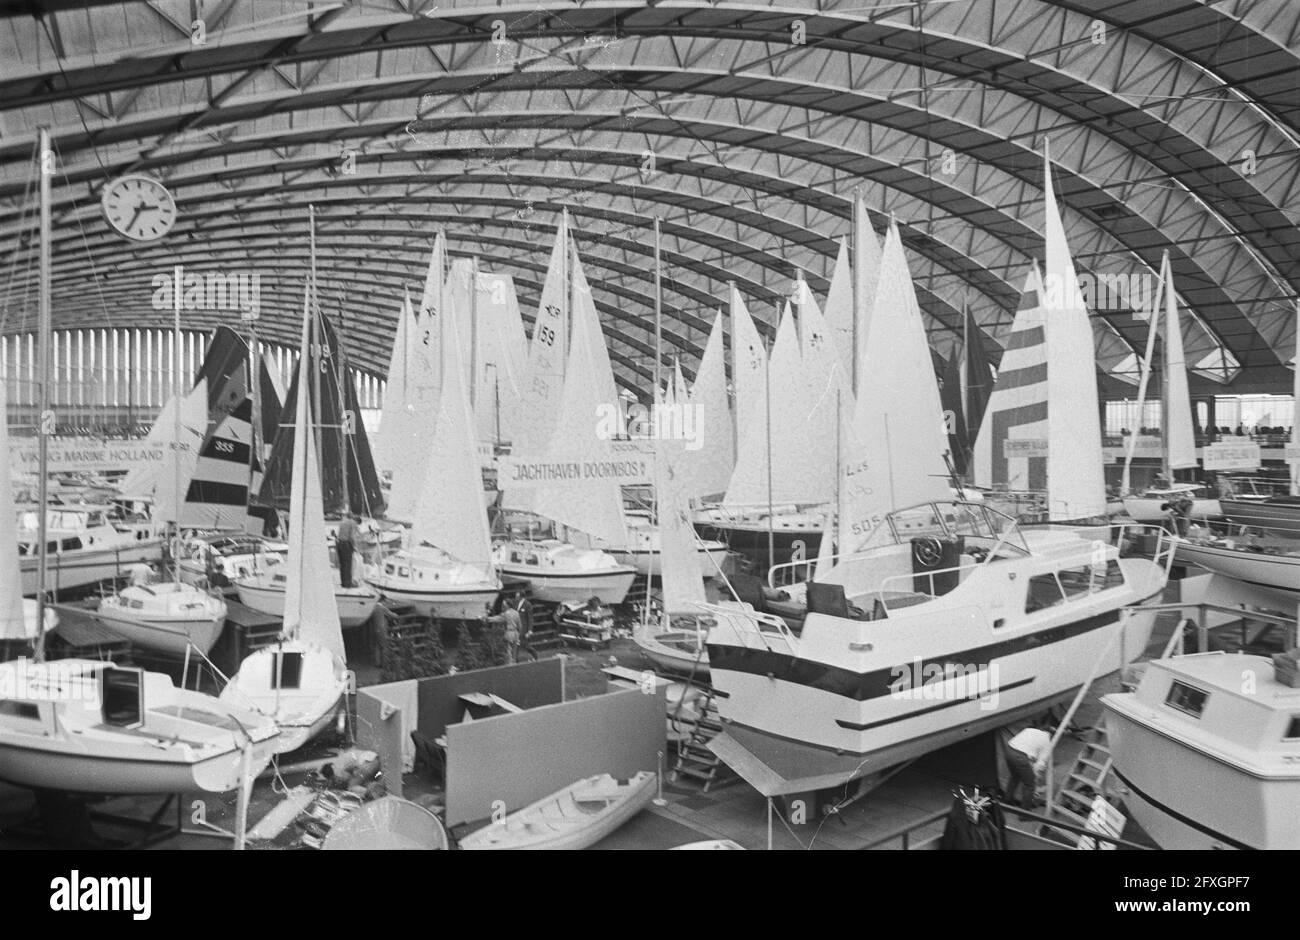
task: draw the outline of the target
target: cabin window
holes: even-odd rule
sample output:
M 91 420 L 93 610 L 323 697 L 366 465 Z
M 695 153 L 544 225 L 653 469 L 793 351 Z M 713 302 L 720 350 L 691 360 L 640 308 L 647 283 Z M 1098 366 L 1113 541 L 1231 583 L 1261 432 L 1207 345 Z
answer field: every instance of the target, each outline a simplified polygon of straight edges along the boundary
M 1025 612 L 1030 613 L 1048 608 L 1063 602 L 1064 598 L 1060 587 L 1054 574 L 1049 573 L 1030 577 L 1028 586 Z
M 540 564 L 538 556 L 530 554 L 526 559 L 526 564 L 535 566 Z
M 1285 740 L 1300 740 L 1300 715 L 1293 715 L 1290 719 L 1286 733 L 1284 737 Z
M 1059 582 L 1066 598 L 1071 599 L 1092 593 L 1100 587 L 1094 587 L 1093 578 L 1094 568 L 1089 565 L 1076 568 L 1066 569 L 1058 572 Z
M 1207 701 L 1209 693 L 1179 681 L 1174 681 L 1165 701 L 1170 707 L 1199 718 L 1203 711 Z
M 82 548 L 82 543 L 80 537 L 72 537 L 61 540 L 61 547 L 63 551 L 77 550 Z
M 393 575 L 395 571 L 395 566 L 390 564 L 385 566 L 385 573 L 388 575 Z
M 273 665 L 272 688 L 277 689 L 300 689 L 303 660 L 303 654 L 299 652 L 288 652 L 278 651 L 273 653 Z
M 40 720 L 40 715 L 39 705 L 33 703 L 10 701 L 0 701 L 0 714 L 30 720 Z
M 522 557 L 520 553 L 516 551 L 511 553 L 511 561 L 515 563 L 519 563 L 522 561 Z
M 284 583 L 288 580 L 285 575 L 277 574 L 273 576 L 273 583 Z
M 142 670 L 117 667 L 111 667 L 104 670 L 102 684 L 102 708 L 104 725 L 128 728 L 140 725 L 143 721 L 144 703 L 144 683 Z
M 409 568 L 405 567 L 401 567 L 398 571 L 398 575 L 404 578 L 409 577 Z

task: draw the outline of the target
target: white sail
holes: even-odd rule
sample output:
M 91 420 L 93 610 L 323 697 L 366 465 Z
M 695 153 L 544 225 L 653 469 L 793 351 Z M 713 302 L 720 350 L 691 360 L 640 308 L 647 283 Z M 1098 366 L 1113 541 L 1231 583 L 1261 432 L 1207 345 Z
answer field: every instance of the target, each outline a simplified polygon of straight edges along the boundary
M 534 323 L 523 395 L 522 411 L 517 438 L 512 445 L 512 453 L 532 458 L 546 451 L 555 428 L 564 386 L 566 344 L 571 348 L 568 329 L 569 255 L 568 214 L 566 210 L 560 221 Z
M 158 448 L 163 451 L 163 459 L 140 464 L 130 469 L 120 487 L 124 494 L 143 497 L 154 496 L 156 505 L 165 501 L 171 515 L 163 516 L 155 514 L 157 518 L 174 519 L 176 501 L 173 493 L 163 491 L 175 488 L 175 456 L 180 455 L 182 492 L 188 484 L 198 458 L 199 449 L 207 430 L 208 418 L 207 379 L 200 379 L 199 383 L 179 402 L 180 444 L 175 446 L 178 400 L 176 396 L 169 397 L 144 439 L 151 449 Z
M 1292 447 L 1300 451 L 1300 302 L 1297 302 L 1296 310 L 1297 314 L 1295 328 L 1295 355 L 1292 361 L 1293 369 L 1293 408 L 1291 442 Z M 1291 459 L 1291 495 L 1300 496 L 1300 454 Z
M 471 387 L 476 359 L 480 354 L 479 350 L 473 347 L 482 345 L 482 338 L 475 326 L 482 326 L 481 311 L 477 307 L 479 298 L 477 290 L 471 292 L 471 282 L 474 278 L 475 262 L 470 258 L 460 258 L 450 264 L 444 294 L 448 310 L 446 323 L 444 363 L 449 365 L 453 358 L 452 349 L 457 350 L 454 358 L 463 370 L 462 383 L 467 390 Z M 452 335 L 456 337 L 455 344 L 451 340 Z
M 1074 520 L 1104 515 L 1106 502 L 1094 335 L 1072 261 L 1052 185 L 1049 156 L 1044 147 L 1045 231 L 1044 299 L 1048 366 L 1048 509 L 1051 519 Z
M 850 368 L 850 379 L 854 386 L 852 390 L 857 393 L 864 381 L 861 368 L 866 352 L 866 344 L 881 266 L 882 252 L 879 240 L 871 224 L 865 201 L 865 194 L 859 190 L 854 201 L 854 234 L 852 276 L 858 285 L 860 308 L 854 310 L 857 337 L 855 359 L 858 369 L 856 373 Z
M 826 299 L 824 318 L 838 353 L 843 373 L 851 377 L 853 368 L 854 342 L 853 274 L 850 260 L 851 256 L 847 240 L 841 239 L 837 258 Z
M 689 394 L 688 387 L 680 367 L 680 360 L 674 357 L 673 384 L 673 391 L 674 401 L 678 403 L 686 403 L 689 399 Z
M 719 494 L 725 491 L 735 463 L 734 428 L 727 396 L 725 362 L 723 313 L 719 312 L 712 327 L 689 398 L 694 414 L 692 420 L 699 436 L 699 449 L 687 450 L 686 459 L 689 497 L 700 497 Z
M 1162 430 L 1167 461 L 1167 471 L 1197 467 L 1197 457 L 1181 325 L 1169 258 L 1167 251 L 1163 259 L 1161 276 L 1164 288 L 1165 314 L 1164 374 L 1165 386 L 1165 425 Z
M 175 520 L 179 518 L 180 507 L 196 471 L 208 423 L 208 402 L 207 381 L 204 377 L 180 403 L 179 424 L 160 429 L 162 442 L 165 448 L 163 460 L 156 465 L 156 476 L 153 487 L 154 500 L 153 517 L 160 520 Z M 244 466 L 249 467 L 248 456 L 244 454 Z
M 409 363 L 409 376 L 403 417 L 398 424 L 398 432 L 407 446 L 399 446 L 392 456 L 392 482 L 385 515 L 390 520 L 410 522 L 415 512 L 417 498 L 424 483 L 426 454 L 420 446 L 410 446 L 415 442 L 432 440 L 437 417 L 445 351 L 446 322 L 450 317 L 448 300 L 440 273 L 445 255 L 445 237 L 440 231 L 434 245 L 419 316 L 416 322 L 416 338 Z
M 283 634 L 328 649 L 341 661 L 346 661 L 335 593 L 334 578 L 329 559 L 310 394 L 299 393 L 296 398 L 295 429 L 289 512 L 289 528 Z M 311 307 L 305 308 L 301 350 L 309 351 Z
M 478 385 L 474 409 L 479 441 L 512 441 L 518 428 L 523 384 L 527 367 L 527 338 L 512 277 L 507 274 L 479 272 L 477 310 L 479 318 L 478 336 Z
M 397 318 L 397 323 L 384 392 L 383 408 L 378 438 L 373 449 L 375 468 L 381 473 L 395 470 L 401 450 L 410 445 L 407 406 L 408 389 L 411 378 L 411 344 L 416 333 L 415 316 L 408 292 Z
M 681 440 L 658 440 L 656 444 L 656 506 L 660 535 L 660 571 L 664 612 L 669 614 L 698 612 L 698 605 L 705 603 L 706 599 L 694 530 L 689 514 L 690 484 L 689 474 L 683 471 L 687 452 Z
M 835 526 L 834 517 L 828 513 L 825 519 L 817 556 L 815 561 L 812 580 L 821 581 L 827 578 L 834 567 L 835 541 Z
M 891 223 L 882 251 L 882 257 L 853 419 L 841 437 L 840 523 L 841 553 L 854 553 L 886 512 L 925 501 L 951 498 L 943 455 L 947 448 L 939 393 L 928 342 L 897 226 Z
M 807 454 L 808 442 L 802 425 L 807 416 L 807 401 L 802 386 L 804 380 L 801 351 L 793 314 L 788 303 L 783 312 L 767 369 L 771 385 L 760 390 L 746 426 L 742 429 L 736 464 L 724 498 L 726 505 L 755 507 L 771 503 L 807 502 L 829 497 L 803 474 L 812 455 Z
M 754 420 L 755 412 L 762 407 L 766 386 L 767 352 L 762 338 L 755 326 L 738 289 L 732 284 L 730 294 L 730 311 L 732 323 L 732 350 L 735 405 L 736 449 L 738 453 L 746 433 L 746 429 Z
M 30 640 L 25 614 L 17 542 L 12 523 L 16 516 L 9 458 L 10 452 L 7 403 L 7 381 L 0 378 L 0 452 L 7 456 L 0 461 L 0 515 L 11 523 L 0 538 L 0 640 Z
M 487 519 L 481 499 L 475 498 L 483 487 L 472 414 L 458 359 L 460 344 L 456 321 L 448 321 L 449 358 L 432 445 L 424 450 L 425 479 L 416 504 L 411 535 L 412 548 L 427 543 L 444 551 L 459 561 L 488 569 L 491 561 L 491 542 Z
M 597 416 L 612 405 L 617 406 L 616 389 L 602 331 L 585 275 L 574 251 L 571 262 L 573 276 L 571 344 L 556 428 L 549 452 L 550 459 L 598 464 L 615 456 L 610 438 L 599 432 Z M 584 485 L 541 486 L 535 487 L 535 512 L 591 536 L 595 548 L 623 548 L 627 543 L 620 484 L 592 479 Z
M 287 391 L 283 376 L 269 349 L 262 353 L 263 364 L 275 395 L 277 408 L 282 407 L 286 399 Z M 262 435 L 269 440 L 274 439 L 274 429 L 263 429 Z
M 795 432 L 802 435 L 803 445 L 791 453 L 792 462 L 787 472 L 796 473 L 807 485 L 805 501 L 824 502 L 833 500 L 837 491 L 837 467 L 833 457 L 837 432 L 837 415 L 853 410 L 850 375 L 845 369 L 835 336 L 819 309 L 811 292 L 804 283 L 803 290 L 805 300 L 800 309 L 801 365 L 803 377 L 798 387 L 803 413 L 796 424 Z

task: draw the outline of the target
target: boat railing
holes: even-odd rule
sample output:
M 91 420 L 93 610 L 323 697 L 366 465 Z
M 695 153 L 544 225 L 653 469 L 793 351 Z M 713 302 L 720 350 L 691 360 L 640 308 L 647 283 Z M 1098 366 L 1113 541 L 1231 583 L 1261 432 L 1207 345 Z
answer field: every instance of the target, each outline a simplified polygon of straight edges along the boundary
M 941 596 L 943 592 L 936 590 L 935 579 L 940 576 L 947 576 L 956 574 L 958 583 L 962 580 L 962 572 L 971 570 L 984 566 L 992 555 L 980 560 L 974 560 L 950 567 L 919 572 L 908 572 L 890 576 L 882 580 L 878 593 L 880 601 L 887 611 L 916 605 L 915 597 L 919 595 L 931 599 Z M 929 590 L 919 590 L 917 578 L 928 581 Z M 907 599 L 906 603 L 890 605 L 889 595 L 893 594 L 897 600 Z M 910 585 L 901 589 L 892 585 Z
M 1151 846 L 1132 842 L 1064 820 L 1054 819 L 1002 801 L 993 801 L 1005 816 L 1015 816 L 1023 825 L 1039 828 L 1039 833 L 1006 825 L 1007 836 L 1028 842 L 1026 849 L 1075 849 L 1081 847 L 1064 843 L 1041 834 L 1043 829 L 1057 830 L 1091 840 L 1093 849 L 1101 849 L 1106 846 L 1135 850 L 1151 850 Z M 937 850 L 942 839 L 942 831 L 921 836 L 920 831 L 943 823 L 951 812 L 951 808 L 944 808 L 912 821 L 870 841 L 858 850 L 882 850 L 894 845 L 903 850 Z M 1009 843 L 1008 848 L 1016 847 Z
M 798 641 L 784 620 L 773 615 L 707 603 L 694 605 L 700 609 L 711 613 L 720 620 L 725 620 L 732 625 L 746 647 L 755 649 L 762 648 L 770 652 L 777 652 L 779 647 L 788 654 L 797 655 Z

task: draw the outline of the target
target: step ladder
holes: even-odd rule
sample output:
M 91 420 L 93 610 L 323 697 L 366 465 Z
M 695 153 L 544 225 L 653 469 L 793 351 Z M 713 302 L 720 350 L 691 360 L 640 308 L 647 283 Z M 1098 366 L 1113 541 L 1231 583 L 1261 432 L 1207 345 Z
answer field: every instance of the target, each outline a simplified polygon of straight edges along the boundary
M 637 607 L 646 603 L 650 594 L 650 578 L 646 575 L 637 573 L 634 577 L 631 585 L 621 605 Z
M 1058 788 L 1053 805 L 1053 814 L 1081 827 L 1085 824 L 1091 812 L 1094 799 L 1099 795 L 1104 796 L 1113 762 L 1106 729 L 1103 723 L 1089 730 L 1076 760 Z
M 714 689 L 704 685 L 705 695 L 698 705 L 698 716 L 695 720 L 677 719 L 683 726 L 690 725 L 690 733 L 687 739 L 678 743 L 678 757 L 670 778 L 670 782 L 676 782 L 683 777 L 702 782 L 702 792 L 708 792 L 710 786 L 717 781 L 719 771 L 725 768 L 720 759 L 707 747 L 709 741 L 723 730 L 717 711 Z

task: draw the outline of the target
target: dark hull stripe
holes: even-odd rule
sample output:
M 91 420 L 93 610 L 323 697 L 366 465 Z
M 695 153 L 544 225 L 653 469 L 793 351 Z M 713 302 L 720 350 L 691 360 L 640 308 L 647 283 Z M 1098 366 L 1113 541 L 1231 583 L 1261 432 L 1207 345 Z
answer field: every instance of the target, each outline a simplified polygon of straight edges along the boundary
M 210 480 L 193 480 L 186 495 L 186 502 L 210 504 L 226 506 L 246 506 L 248 499 L 248 489 L 246 484 L 223 483 Z
M 427 598 L 431 600 L 442 599 L 455 599 L 459 597 L 485 594 L 494 592 L 499 593 L 502 589 L 488 586 L 476 589 L 472 588 L 460 589 L 453 591 L 426 591 L 387 585 L 376 581 L 367 581 L 371 586 L 381 593 L 399 594 L 404 597 Z
M 708 651 L 711 667 L 716 673 L 729 671 L 764 676 L 861 701 L 890 695 L 900 677 L 914 675 L 913 670 L 934 666 L 946 673 L 950 667 L 963 671 L 987 666 L 992 660 L 1055 644 L 1118 623 L 1118 612 L 1111 611 L 1064 625 L 1040 630 L 1001 642 L 959 651 L 942 656 L 861 673 L 841 667 L 799 658 L 789 654 L 709 643 Z
M 558 580 L 571 579 L 589 579 L 593 578 L 606 579 L 621 577 L 626 577 L 635 573 L 630 571 L 614 572 L 553 573 L 549 572 L 543 573 L 534 568 L 498 566 L 499 570 L 525 579 L 554 579 Z
M 836 724 L 844 729 L 860 732 L 939 711 L 990 695 L 1003 693 L 1032 683 L 1036 677 L 1031 677 L 983 693 L 977 692 L 961 698 L 950 699 L 928 707 L 893 717 L 863 724 L 837 719 Z
M 1116 768 L 1112 768 L 1114 773 L 1124 785 L 1152 806 L 1177 821 L 1205 835 L 1238 849 L 1251 851 L 1254 847 L 1231 838 L 1173 809 L 1161 801 L 1157 800 L 1137 786 Z

